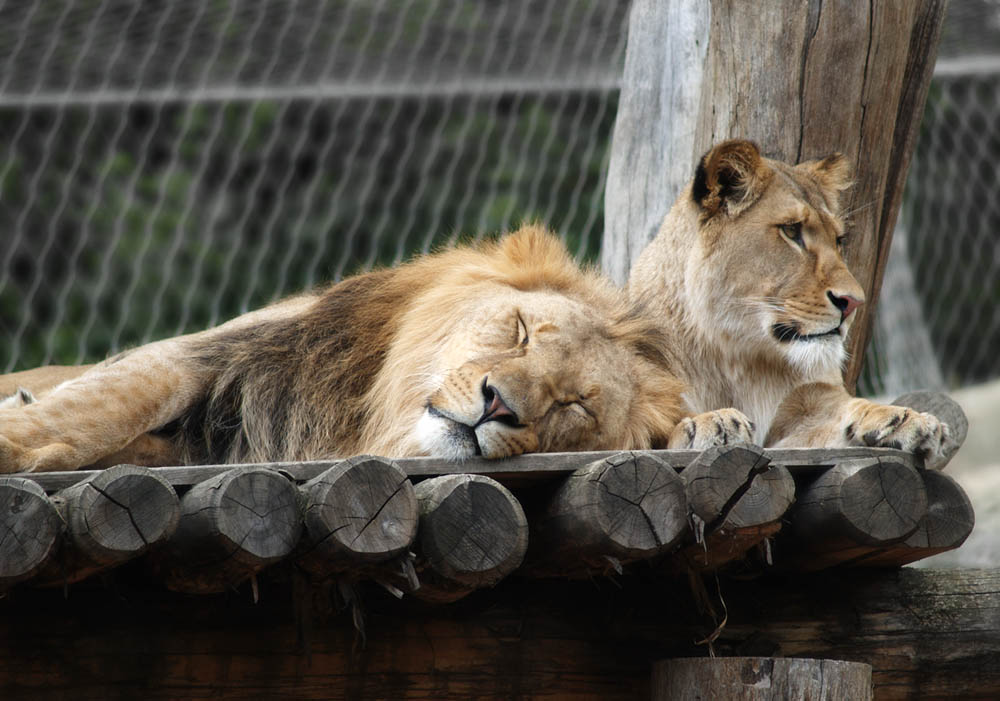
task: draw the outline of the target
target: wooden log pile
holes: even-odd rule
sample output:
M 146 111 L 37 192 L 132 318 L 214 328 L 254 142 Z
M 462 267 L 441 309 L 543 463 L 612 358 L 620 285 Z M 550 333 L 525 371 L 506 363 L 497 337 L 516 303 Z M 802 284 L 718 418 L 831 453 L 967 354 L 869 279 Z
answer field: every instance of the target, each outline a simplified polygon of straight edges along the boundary
M 923 468 L 920 458 L 892 449 L 769 450 L 742 443 L 705 450 L 531 455 L 500 461 L 471 460 L 457 464 L 426 458 L 392 460 L 369 456 L 322 462 L 150 469 L 126 465 L 95 472 L 36 474 L 0 478 L 0 591 L 15 586 L 64 586 L 135 559 L 168 588 L 192 594 L 230 590 L 281 561 L 315 579 L 346 578 L 376 580 L 399 596 L 410 593 L 428 602 L 451 602 L 510 576 L 580 578 L 614 575 L 639 562 L 670 575 L 728 570 L 780 573 L 814 571 L 836 566 L 892 567 L 960 546 L 975 522 L 968 498 L 954 480 Z

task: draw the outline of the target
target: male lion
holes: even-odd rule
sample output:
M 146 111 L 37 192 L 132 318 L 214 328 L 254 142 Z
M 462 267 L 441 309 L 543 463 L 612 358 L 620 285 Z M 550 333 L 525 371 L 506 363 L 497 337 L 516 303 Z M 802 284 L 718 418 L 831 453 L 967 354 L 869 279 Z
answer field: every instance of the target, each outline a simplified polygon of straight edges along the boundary
M 849 163 L 839 154 L 793 166 L 762 157 L 756 145 L 743 139 L 719 143 L 701 159 L 694 176 L 667 215 L 656 238 L 645 249 L 631 270 L 628 288 L 632 300 L 643 300 L 656 314 L 671 343 L 674 372 L 692 388 L 684 396 L 692 412 L 730 406 L 742 410 L 755 424 L 755 440 L 774 447 L 836 447 L 856 445 L 894 447 L 935 457 L 948 437 L 948 428 L 932 415 L 852 397 L 843 386 L 844 341 L 854 317 L 853 311 L 864 302 L 864 291 L 845 266 L 841 250 L 846 231 L 838 195 L 849 186 Z
M 662 332 L 597 274 L 579 270 L 558 240 L 538 227 L 526 227 L 498 242 L 431 255 L 399 267 L 362 274 L 318 292 L 290 298 L 206 331 L 156 342 L 118 355 L 88 369 L 51 368 L 6 377 L 8 389 L 22 379 L 28 386 L 0 405 L 0 472 L 61 470 L 126 461 L 151 464 L 301 460 L 371 453 L 392 456 L 435 455 L 457 460 L 475 454 L 494 459 L 531 451 L 637 449 L 675 445 L 700 448 L 715 442 L 750 438 L 745 422 L 725 423 L 725 434 L 715 435 L 716 426 L 735 412 L 687 418 L 681 407 L 682 384 L 668 371 Z

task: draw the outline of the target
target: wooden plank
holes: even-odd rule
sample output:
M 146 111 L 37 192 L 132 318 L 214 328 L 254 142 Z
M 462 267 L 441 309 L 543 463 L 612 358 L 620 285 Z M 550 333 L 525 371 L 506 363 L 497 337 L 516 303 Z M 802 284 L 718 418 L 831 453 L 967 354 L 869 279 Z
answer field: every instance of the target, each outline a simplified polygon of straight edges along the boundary
M 623 578 L 618 582 L 507 579 L 450 607 L 430 606 L 390 597 L 376 587 L 361 587 L 365 635 L 363 642 L 350 616 L 319 608 L 312 597 L 295 590 L 283 571 L 260 577 L 260 600 L 254 604 L 247 585 L 232 593 L 193 597 L 165 591 L 130 571 L 112 574 L 113 589 L 98 582 L 77 584 L 68 599 L 54 590 L 16 589 L 0 602 L 0 699 L 78 698 L 82 699 L 377 698 L 454 701 L 472 698 L 560 698 L 617 700 L 649 698 L 651 663 L 659 659 L 708 655 L 707 647 L 694 644 L 713 630 L 716 624 L 696 610 L 686 584 L 652 576 Z M 1000 570 L 852 571 L 842 578 L 824 574 L 719 583 L 730 619 L 713 646 L 717 655 L 839 659 L 872 664 L 875 699 L 1000 699 Z
M 594 461 L 608 458 L 618 451 L 589 451 L 585 452 L 530 454 L 499 460 L 472 458 L 459 462 L 446 461 L 440 458 L 393 458 L 394 462 L 412 479 L 451 474 L 483 474 L 507 484 L 511 481 L 525 483 L 560 475 L 564 476 Z M 766 451 L 772 463 L 783 465 L 796 472 L 827 469 L 842 460 L 878 456 L 896 459 L 907 465 L 922 467 L 923 463 L 919 457 L 897 450 L 885 448 L 854 447 L 833 449 L 783 449 Z M 155 468 L 157 473 L 173 486 L 187 486 L 196 484 L 243 465 L 208 465 Z M 337 464 L 341 460 L 319 460 L 317 461 L 261 463 L 252 466 L 284 472 L 292 479 L 299 482 L 309 481 Z M 36 482 L 49 492 L 63 489 L 91 476 L 98 471 L 74 471 L 76 472 L 24 473 L 17 476 Z M 653 450 L 647 452 L 680 471 L 699 455 L 699 450 Z

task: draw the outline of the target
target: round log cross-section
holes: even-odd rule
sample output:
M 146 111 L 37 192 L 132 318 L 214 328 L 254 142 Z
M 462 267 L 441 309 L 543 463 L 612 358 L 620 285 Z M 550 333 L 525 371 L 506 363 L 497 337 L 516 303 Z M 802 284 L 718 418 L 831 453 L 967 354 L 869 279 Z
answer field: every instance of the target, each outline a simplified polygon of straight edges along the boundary
M 176 590 L 195 593 L 223 591 L 246 579 L 268 565 L 287 556 L 297 544 L 302 528 L 297 489 L 291 481 L 280 473 L 269 468 L 249 466 L 232 469 L 194 486 L 182 499 L 180 523 L 162 558 L 155 566 L 162 571 L 168 587 Z
M 676 546 L 688 529 L 688 506 L 683 483 L 676 471 L 660 459 L 650 454 L 622 452 L 582 467 L 566 478 L 531 524 L 531 539 L 525 573 L 541 576 L 586 576 L 607 571 L 621 563 L 651 558 Z
M 415 486 L 420 516 L 417 542 L 422 568 L 420 575 L 421 586 L 415 594 L 426 600 L 443 602 L 456 600 L 476 589 L 493 586 L 519 566 L 526 551 L 528 539 L 528 524 L 521 505 L 507 489 L 493 479 L 479 475 L 460 474 L 428 479 Z
M 299 562 L 313 574 L 325 575 L 360 565 L 382 562 L 405 551 L 416 537 L 418 519 L 416 494 L 406 475 L 394 462 L 377 457 L 361 456 L 344 460 L 302 486 L 306 540 Z
M 58 537 L 65 526 L 56 508 L 39 485 L 30 480 L 18 477 L 0 477 L 0 592 L 20 581 L 30 578 L 36 574 L 57 549 Z
M 872 697 L 872 668 L 869 664 L 822 659 L 767 658 L 686 658 L 660 661 L 653 664 L 652 687 L 651 698 L 655 701 L 673 701 L 679 699 L 739 699 L 743 701 L 783 701 L 789 699 L 808 699 L 812 701 L 870 701 Z
M 55 494 L 52 498 L 67 524 L 66 538 L 60 548 L 58 556 L 43 569 L 36 581 L 42 585 L 63 585 L 81 580 L 97 572 L 115 567 L 144 554 L 154 545 L 169 538 L 178 524 L 180 510 L 178 497 L 169 483 L 153 469 L 132 465 L 119 465 L 101 471 Z

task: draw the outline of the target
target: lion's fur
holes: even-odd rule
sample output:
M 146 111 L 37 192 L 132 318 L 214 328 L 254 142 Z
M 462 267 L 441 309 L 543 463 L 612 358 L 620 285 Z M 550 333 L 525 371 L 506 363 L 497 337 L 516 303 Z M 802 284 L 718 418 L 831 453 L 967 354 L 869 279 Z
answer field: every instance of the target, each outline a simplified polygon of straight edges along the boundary
M 732 406 L 745 412 L 756 425 L 755 440 L 770 445 L 829 447 L 860 443 L 858 436 L 847 436 L 846 428 L 863 413 L 870 423 L 898 421 L 896 406 L 873 412 L 873 403 L 851 398 L 843 387 L 844 340 L 854 318 L 853 308 L 864 301 L 864 291 L 846 267 L 839 248 L 846 227 L 840 203 L 840 194 L 851 185 L 849 163 L 839 154 L 793 166 L 763 157 L 754 143 L 734 139 L 714 146 L 699 162 L 694 177 L 668 213 L 657 235 L 632 267 L 628 288 L 631 297 L 650 305 L 670 339 L 674 372 L 692 388 L 686 395 L 687 409 L 697 412 Z M 911 441 L 893 431 L 883 434 L 884 443 L 916 447 L 931 445 L 943 434 L 933 417 L 922 415 Z
M 491 458 L 525 449 L 642 448 L 665 445 L 683 413 L 680 406 L 681 384 L 667 371 L 666 344 L 658 324 L 595 273 L 579 269 L 560 242 L 540 227 L 529 226 L 498 241 L 424 256 L 402 266 L 359 275 L 320 291 L 294 297 L 209 330 L 155 343 L 122 353 L 43 393 L 35 404 L 0 410 L 0 471 L 76 468 L 96 462 L 146 436 L 166 437 L 186 463 L 293 460 L 371 453 L 392 456 L 424 455 L 440 436 L 423 437 L 415 428 L 445 387 L 458 387 L 469 407 L 481 413 L 486 383 L 510 382 L 503 398 L 521 418 L 521 427 L 490 421 L 488 435 L 475 427 L 491 448 Z M 563 405 L 580 404 L 604 392 L 603 403 L 582 411 L 593 412 L 586 430 L 567 434 L 558 417 Z M 456 385 L 457 369 L 482 368 L 487 374 Z M 512 348 L 523 315 L 533 339 Z M 443 404 L 444 413 L 466 411 Z

